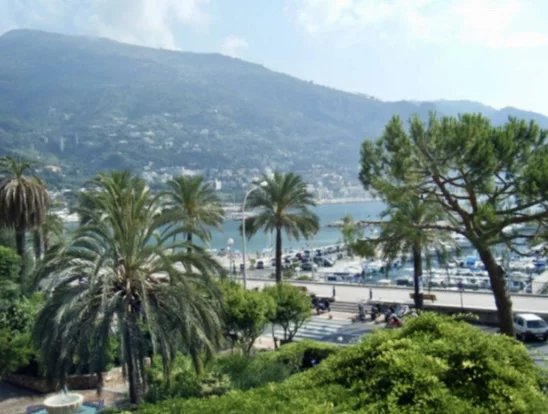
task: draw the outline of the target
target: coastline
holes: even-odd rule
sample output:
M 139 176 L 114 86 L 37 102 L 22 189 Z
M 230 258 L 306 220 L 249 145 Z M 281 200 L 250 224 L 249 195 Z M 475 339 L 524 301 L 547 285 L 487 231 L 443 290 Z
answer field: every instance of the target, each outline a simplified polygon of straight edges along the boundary
M 341 198 L 325 199 L 315 200 L 315 205 L 331 205 L 344 204 L 367 203 L 379 202 L 383 201 L 379 198 L 371 197 L 350 197 L 346 198 Z M 227 203 L 222 206 L 225 211 L 241 211 L 241 203 Z

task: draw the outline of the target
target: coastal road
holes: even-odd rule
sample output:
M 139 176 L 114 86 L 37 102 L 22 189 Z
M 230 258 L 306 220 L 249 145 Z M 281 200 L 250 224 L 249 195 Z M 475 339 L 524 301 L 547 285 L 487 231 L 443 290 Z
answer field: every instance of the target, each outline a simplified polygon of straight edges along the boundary
M 336 301 L 357 303 L 370 298 L 381 301 L 400 303 L 411 303 L 410 294 L 413 289 L 401 287 L 383 287 L 349 284 L 333 283 L 335 284 L 292 281 L 292 284 L 304 286 L 311 292 L 321 296 L 331 296 L 333 287 L 336 289 Z M 458 291 L 448 290 L 431 290 L 436 297 L 435 306 L 461 308 L 461 296 L 462 298 L 462 309 L 467 310 L 473 309 L 490 310 L 496 310 L 493 294 L 489 292 Z M 542 296 L 522 294 L 512 294 L 513 312 L 524 312 L 539 313 L 544 315 L 548 314 L 548 296 Z M 256 279 L 248 279 L 248 288 L 262 287 L 266 284 L 273 284 L 274 280 Z

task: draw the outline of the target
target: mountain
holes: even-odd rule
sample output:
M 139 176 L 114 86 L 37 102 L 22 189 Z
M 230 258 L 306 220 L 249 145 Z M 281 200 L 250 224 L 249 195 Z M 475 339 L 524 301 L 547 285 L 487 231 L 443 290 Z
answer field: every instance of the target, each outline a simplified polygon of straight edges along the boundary
M 70 178 L 87 178 L 96 171 L 110 168 L 155 169 L 170 167 L 210 170 L 263 168 L 268 167 L 304 173 L 320 169 L 335 171 L 343 175 L 355 176 L 361 141 L 379 136 L 386 123 L 395 113 L 406 119 L 415 113 L 424 118 L 431 111 L 451 115 L 466 112 L 482 112 L 497 124 L 504 122 L 509 115 L 535 120 L 548 128 L 548 117 L 508 107 L 500 111 L 475 102 L 459 101 L 411 102 L 384 102 L 366 95 L 346 93 L 272 71 L 262 66 L 217 54 L 203 54 L 160 50 L 124 44 L 102 38 L 76 37 L 29 30 L 15 30 L 0 36 L 0 148 L 5 152 L 13 152 L 40 159 L 46 163 L 63 165 Z

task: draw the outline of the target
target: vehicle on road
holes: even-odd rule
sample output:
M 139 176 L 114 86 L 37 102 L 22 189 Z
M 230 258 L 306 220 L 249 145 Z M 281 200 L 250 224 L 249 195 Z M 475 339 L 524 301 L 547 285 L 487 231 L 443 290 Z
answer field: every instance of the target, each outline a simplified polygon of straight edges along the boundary
M 334 261 L 331 259 L 327 257 L 323 256 L 316 256 L 313 258 L 313 262 L 317 264 L 319 266 L 327 267 L 331 267 L 334 266 Z
M 519 313 L 514 316 L 514 327 L 516 338 L 520 340 L 538 339 L 544 341 L 548 340 L 548 324 L 539 315 L 528 313 Z
M 308 261 L 306 261 L 301 264 L 301 270 L 304 271 L 310 271 L 317 270 L 317 266 L 315 263 Z

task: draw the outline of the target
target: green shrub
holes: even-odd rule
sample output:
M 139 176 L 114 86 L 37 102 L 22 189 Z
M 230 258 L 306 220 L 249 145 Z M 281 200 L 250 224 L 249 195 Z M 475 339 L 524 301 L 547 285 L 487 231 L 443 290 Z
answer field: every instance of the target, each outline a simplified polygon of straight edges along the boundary
M 250 357 L 239 354 L 234 354 L 220 358 L 217 362 L 219 371 L 230 378 L 230 383 L 233 388 L 244 390 L 261 386 L 268 383 L 275 382 L 280 382 L 292 375 L 289 367 L 281 363 L 254 357 Z
M 149 388 L 144 400 L 148 402 L 156 402 L 170 398 L 179 398 L 202 397 L 212 395 L 219 395 L 225 393 L 229 388 L 229 379 L 215 372 L 199 377 L 194 370 L 191 360 L 187 356 L 178 355 L 175 359 L 167 380 L 164 380 L 162 364 L 158 357 L 155 359 L 152 365 L 147 371 L 147 376 Z
M 299 275 L 301 276 L 297 277 L 297 280 L 304 281 L 311 281 L 312 279 L 312 277 L 308 275 Z
M 532 361 L 523 345 L 506 336 L 486 334 L 464 322 L 426 313 L 417 318 L 409 320 L 401 330 L 379 330 L 365 338 L 360 344 L 341 349 L 328 358 L 316 367 L 293 375 L 281 383 L 273 383 L 245 391 L 232 391 L 223 396 L 204 399 L 172 400 L 156 405 L 148 405 L 138 408 L 140 414 L 181 413 L 187 414 L 216 412 L 246 414 L 251 413 L 294 413 L 304 410 L 308 413 L 373 413 L 377 414 L 416 413 L 480 414 L 499 413 L 544 413 L 548 404 L 546 393 L 546 375 Z M 295 367 L 304 354 L 297 344 L 290 344 L 275 352 L 260 354 L 261 360 L 279 364 L 284 360 Z
M 305 370 L 314 366 L 339 349 L 335 346 L 311 341 L 303 341 L 285 345 L 274 351 L 261 352 L 252 357 L 236 354 L 220 357 L 216 362 L 219 371 L 229 377 L 233 388 L 243 390 L 257 387 L 274 382 L 280 382 L 292 375 Z
M 256 414 L 292 414 L 303 412 L 310 414 L 327 414 L 345 412 L 349 412 L 356 399 L 352 397 L 348 391 L 337 385 L 328 385 L 320 387 L 310 387 L 304 392 L 302 387 L 308 383 L 299 381 L 295 382 L 287 381 L 281 384 L 271 385 L 246 391 L 233 391 L 223 396 L 204 399 L 174 400 L 166 401 L 156 405 L 144 405 L 137 410 L 141 414 L 162 414 L 173 413 L 198 414 L 213 413 Z
M 275 304 L 272 298 L 263 292 L 246 290 L 239 285 L 233 282 L 226 282 L 221 284 L 221 288 L 223 293 L 223 301 L 225 306 L 224 321 L 224 326 L 228 337 L 231 338 L 232 346 L 238 345 L 246 354 L 250 353 L 256 340 L 263 332 L 270 316 L 274 312 Z
M 21 297 L 14 300 L 10 303 L 5 301 L 0 305 L 0 378 L 25 366 L 37 356 L 31 341 L 31 330 L 37 313 L 42 304 L 42 295 L 36 294 L 30 298 Z
M 360 396 L 361 406 L 382 413 L 519 413 L 542 412 L 548 404 L 548 400 L 541 390 L 544 382 L 543 374 L 530 358 L 524 346 L 513 339 L 505 336 L 486 334 L 464 322 L 427 313 L 418 318 L 409 320 L 401 330 L 381 331 L 369 336 L 359 345 L 345 349 L 317 369 L 318 384 L 338 384 L 352 389 L 355 394 Z

